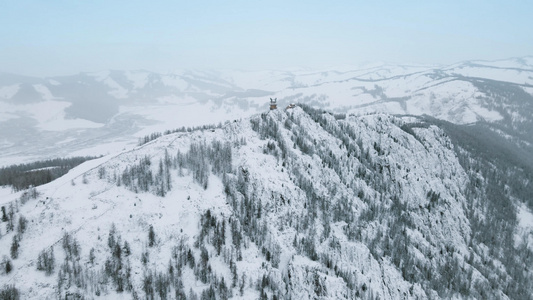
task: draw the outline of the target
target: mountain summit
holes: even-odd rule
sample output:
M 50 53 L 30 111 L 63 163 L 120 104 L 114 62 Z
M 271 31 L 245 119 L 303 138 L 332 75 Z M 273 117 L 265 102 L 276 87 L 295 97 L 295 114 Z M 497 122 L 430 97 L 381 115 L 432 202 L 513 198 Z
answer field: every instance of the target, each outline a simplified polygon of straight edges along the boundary
M 359 116 L 331 113 L 300 104 L 292 108 L 275 110 L 218 126 L 171 132 L 132 149 L 83 163 L 64 176 L 31 192 L 11 194 L 3 199 L 0 247 L 3 257 L 2 294 L 19 294 L 23 299 L 63 298 L 146 299 L 373 299 L 492 298 L 529 299 L 533 293 L 532 264 L 532 163 L 517 145 L 495 150 L 491 146 L 502 136 L 487 127 L 456 125 L 427 117 L 374 114 Z

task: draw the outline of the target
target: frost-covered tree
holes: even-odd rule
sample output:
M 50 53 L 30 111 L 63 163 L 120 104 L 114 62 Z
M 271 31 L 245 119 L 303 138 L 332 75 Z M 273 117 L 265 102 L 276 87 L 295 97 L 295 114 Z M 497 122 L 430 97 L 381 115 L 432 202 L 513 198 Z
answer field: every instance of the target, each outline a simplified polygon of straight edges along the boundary
M 148 235 L 148 245 L 149 247 L 153 247 L 155 245 L 156 241 L 156 235 L 154 229 L 152 225 L 149 226 Z
M 19 237 L 18 235 L 14 235 L 12 241 L 11 247 L 10 248 L 10 252 L 11 258 L 16 259 L 17 259 L 19 254 L 20 242 Z
M 46 275 L 51 275 L 53 272 L 55 268 L 55 259 L 54 254 L 53 247 L 49 247 L 51 248 L 43 249 L 39 254 L 37 260 L 37 270 L 44 271 Z
M 12 271 L 13 267 L 11 260 L 6 256 L 4 256 L 1 263 L 2 269 L 5 274 L 9 274 Z
M 17 229 L 17 234 L 22 236 L 22 235 L 26 230 L 28 222 L 28 221 L 25 217 L 21 215 L 19 218 Z
M 13 285 L 5 285 L 4 287 L 0 289 L 0 299 L 11 300 L 19 300 L 20 298 L 20 294 L 17 288 Z

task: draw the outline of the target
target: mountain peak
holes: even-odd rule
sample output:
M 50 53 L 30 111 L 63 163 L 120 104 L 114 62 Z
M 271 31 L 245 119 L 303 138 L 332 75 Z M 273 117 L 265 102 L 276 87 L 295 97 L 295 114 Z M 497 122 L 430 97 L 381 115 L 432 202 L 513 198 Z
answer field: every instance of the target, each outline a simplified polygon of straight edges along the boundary
M 45 295 L 66 295 L 118 297 L 131 294 L 143 297 L 176 295 L 251 298 L 298 298 L 345 299 L 378 297 L 382 299 L 452 297 L 516 297 L 532 290 L 529 272 L 523 277 L 523 261 L 532 250 L 513 246 L 514 223 L 497 215 L 514 213 L 513 199 L 519 199 L 519 191 L 526 186 L 505 185 L 519 168 L 498 169 L 498 159 L 477 157 L 461 136 L 450 136 L 447 127 L 427 118 L 372 114 L 360 116 L 332 113 L 300 104 L 291 109 L 277 109 L 225 124 L 169 132 L 133 149 L 84 163 L 56 181 L 37 188 L 39 195 L 21 202 L 20 194 L 13 194 L 4 205 L 9 220 L 28 220 L 23 233 L 2 229 L 6 233 L 0 241 L 6 251 L 16 236 L 18 256 L 10 261 L 14 268 L 5 278 L 26 298 L 41 298 Z M 511 242 L 489 243 L 492 238 Z M 52 268 L 50 276 L 45 275 L 46 267 Z M 19 208 L 14 210 L 17 196 Z

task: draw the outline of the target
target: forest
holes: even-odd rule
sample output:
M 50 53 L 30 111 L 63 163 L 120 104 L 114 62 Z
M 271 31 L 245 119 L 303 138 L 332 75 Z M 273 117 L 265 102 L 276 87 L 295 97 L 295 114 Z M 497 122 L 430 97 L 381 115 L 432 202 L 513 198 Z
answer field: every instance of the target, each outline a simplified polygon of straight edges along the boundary
M 18 191 L 45 184 L 64 175 L 71 169 L 88 160 L 94 159 L 99 157 L 86 156 L 84 157 L 59 158 L 9 166 L 0 168 L 0 186 L 11 186 L 14 191 Z
M 36 269 L 49 276 L 56 276 L 59 294 L 81 299 L 85 294 L 104 295 L 111 289 L 120 293 L 131 293 L 134 299 L 223 299 L 244 295 L 246 289 L 254 289 L 261 299 L 292 299 L 298 270 L 291 265 L 281 268 L 283 252 L 303 257 L 320 266 L 306 269 L 306 281 L 315 299 L 330 295 L 327 276 L 340 279 L 346 287 L 345 299 L 377 299 L 378 292 L 365 278 L 365 272 L 373 271 L 353 263 L 360 246 L 368 251 L 368 259 L 382 267 L 390 263 L 409 286 L 403 297 L 414 297 L 420 290 L 426 298 L 460 298 L 493 299 L 504 296 L 514 299 L 532 299 L 533 277 L 527 266 L 533 265 L 533 252 L 527 246 L 515 244 L 517 222 L 516 201 L 531 205 L 531 160 L 518 148 L 500 146 L 498 137 L 485 128 L 453 125 L 425 117 L 405 119 L 385 116 L 356 117 L 322 111 L 299 104 L 300 113 L 278 112 L 251 117 L 248 125 L 254 136 L 224 135 L 232 138 L 191 141 L 186 151 L 165 149 L 158 159 L 145 155 L 120 170 L 108 170 L 103 165 L 98 171 L 98 178 L 138 194 L 150 193 L 163 198 L 173 189 L 173 177 L 189 177 L 204 190 L 210 187 L 213 173 L 222 181 L 224 198 L 231 210 L 231 215 L 220 215 L 209 209 L 201 212 L 193 244 L 181 239 L 165 248 L 173 254 L 164 268 L 155 268 L 149 262 L 161 243 L 153 224 L 143 224 L 142 255 L 138 258 L 131 255 L 132 241 L 125 240 L 114 224 L 108 229 L 104 264 L 96 264 L 95 248 L 82 252 L 74 234 L 65 233 L 61 246 L 66 260 L 56 261 L 53 247 L 44 248 L 36 259 Z M 401 161 L 393 161 L 394 151 L 412 151 L 411 146 L 431 154 L 435 145 L 428 142 L 428 132 L 439 138 L 443 148 L 452 152 L 465 176 L 463 190 L 447 190 L 459 170 L 438 174 L 433 178 L 415 178 L 415 173 Z M 279 190 L 265 185 L 264 174 L 235 159 L 240 151 L 248 146 L 248 139 L 255 139 L 261 155 L 274 162 L 287 179 Z M 24 216 L 17 217 L 11 207 L 4 212 L 10 228 L 20 233 L 12 242 L 12 255 L 2 264 L 6 274 L 17 256 L 25 227 Z M 246 258 L 245 253 L 255 246 L 260 252 L 262 266 L 257 275 L 248 274 L 237 267 Z M 453 213 L 465 213 L 469 230 L 460 233 L 460 244 L 443 237 L 442 229 L 452 230 L 457 217 Z M 185 288 L 183 274 L 190 274 L 206 288 L 200 293 Z M 142 286 L 133 285 L 132 263 L 142 263 Z M 409 185 L 424 186 L 424 194 L 414 200 Z M 0 293 L 18 293 L 14 286 L 6 286 Z M 232 123 L 216 128 L 232 134 Z M 336 142 L 328 143 L 317 138 L 317 132 Z M 290 237 L 290 244 L 282 244 L 278 238 L 282 235 Z M 429 179 L 438 180 L 438 184 L 422 184 Z M 463 241 L 467 250 L 460 250 Z

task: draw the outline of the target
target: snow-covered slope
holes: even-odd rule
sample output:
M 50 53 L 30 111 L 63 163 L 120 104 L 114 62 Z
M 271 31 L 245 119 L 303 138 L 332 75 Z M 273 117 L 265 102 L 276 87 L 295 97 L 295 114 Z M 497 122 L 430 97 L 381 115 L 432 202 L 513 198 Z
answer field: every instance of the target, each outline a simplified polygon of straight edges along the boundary
M 107 71 L 49 78 L 33 78 L 0 73 L 0 165 L 24 162 L 60 155 L 87 154 L 107 154 L 109 149 L 113 152 L 135 144 L 138 138 L 151 132 L 244 118 L 266 110 L 270 96 L 277 99 L 281 108 L 295 101 L 341 113 L 352 113 L 360 115 L 370 112 L 397 114 L 428 115 L 460 124 L 482 121 L 502 123 L 513 130 L 532 126 L 517 124 L 531 119 L 533 100 L 533 68 L 531 56 L 525 58 L 496 61 L 470 61 L 447 66 L 381 64 L 356 68 L 335 68 L 323 70 L 263 71 L 178 71 L 173 74 L 158 74 L 146 71 Z
M 28 200 L 19 193 L 5 196 L 3 202 L 9 221 L 1 224 L 0 255 L 12 264 L 14 270 L 0 276 L 2 284 L 14 285 L 26 300 L 82 295 L 87 298 L 112 299 L 149 298 L 152 293 L 162 298 L 205 297 L 248 299 L 266 298 L 271 299 L 407 299 L 444 297 L 503 298 L 531 297 L 531 270 L 522 268 L 533 257 L 524 242 L 533 237 L 524 227 L 517 231 L 515 205 L 529 200 L 520 196 L 515 185 L 505 183 L 505 172 L 472 156 L 469 148 L 449 137 L 445 130 L 424 119 L 376 114 L 361 116 L 334 115 L 304 106 L 286 110 L 282 109 L 223 125 L 214 129 L 171 133 L 138 147 L 84 163 L 57 180 L 38 188 L 39 195 Z M 19 245 L 16 259 L 8 259 L 14 241 Z M 25 230 L 18 230 L 21 216 L 27 220 Z M 518 185 L 528 189 L 531 184 L 525 177 Z M 520 204 L 522 214 L 529 214 L 525 204 Z M 10 221 L 14 222 L 14 229 L 6 233 Z M 54 267 L 47 276 L 45 265 Z

